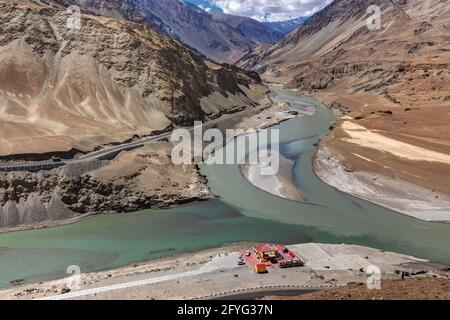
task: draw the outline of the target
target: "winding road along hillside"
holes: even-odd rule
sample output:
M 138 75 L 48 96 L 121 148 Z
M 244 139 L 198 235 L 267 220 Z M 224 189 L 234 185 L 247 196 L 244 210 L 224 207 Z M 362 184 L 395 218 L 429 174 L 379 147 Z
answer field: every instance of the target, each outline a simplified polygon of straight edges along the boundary
M 172 132 L 166 132 L 161 134 L 143 138 L 136 141 L 124 143 L 85 154 L 75 159 L 62 160 L 61 162 L 46 161 L 36 162 L 20 162 L 4 165 L 0 165 L 0 172 L 32 171 L 48 170 L 69 164 L 77 163 L 85 161 L 96 160 L 94 159 L 102 160 L 113 159 L 121 152 L 130 150 L 141 147 L 150 142 L 163 140 L 169 138 L 172 134 Z M 235 117 L 240 116 L 244 113 L 251 111 L 257 112 L 258 111 L 266 108 L 269 106 L 264 106 L 256 108 L 244 110 L 233 114 L 225 115 L 221 117 L 204 123 L 203 126 L 210 126 Z M 185 128 L 192 132 L 195 127 Z

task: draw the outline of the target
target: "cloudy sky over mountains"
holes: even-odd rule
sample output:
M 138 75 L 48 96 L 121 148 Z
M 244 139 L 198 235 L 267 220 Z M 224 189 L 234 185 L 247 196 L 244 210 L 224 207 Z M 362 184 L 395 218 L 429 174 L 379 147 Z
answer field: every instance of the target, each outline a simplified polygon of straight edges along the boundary
M 333 0 L 186 0 L 189 2 L 193 3 L 210 12 L 224 12 L 230 14 L 246 16 L 262 21 L 281 21 L 295 18 L 303 16 L 309 16 L 319 10 L 332 1 Z

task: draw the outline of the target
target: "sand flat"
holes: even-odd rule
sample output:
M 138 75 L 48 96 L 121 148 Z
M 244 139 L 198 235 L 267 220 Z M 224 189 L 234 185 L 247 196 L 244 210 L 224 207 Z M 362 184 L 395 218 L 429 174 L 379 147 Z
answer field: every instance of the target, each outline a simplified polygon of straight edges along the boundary
M 307 202 L 295 183 L 292 172 L 293 172 L 294 163 L 295 162 L 280 155 L 280 167 L 278 173 L 275 175 L 266 176 L 261 174 L 261 166 L 248 164 L 240 165 L 241 173 L 245 179 L 257 188 L 279 197 L 290 200 L 300 202 Z
M 321 179 L 328 184 L 341 191 L 366 200 L 384 207 L 415 218 L 430 222 L 450 222 L 450 197 L 433 191 L 403 180 L 395 179 L 376 173 L 361 171 L 349 172 L 335 156 L 331 150 L 326 147 L 321 147 L 317 153 L 314 163 L 314 167 L 316 172 Z
M 440 162 L 450 164 L 450 155 L 434 151 L 421 147 L 406 143 L 401 141 L 386 137 L 379 133 L 375 132 L 355 123 L 345 120 L 342 126 L 344 131 L 352 138 L 343 140 L 348 142 L 358 144 L 362 146 L 388 152 L 396 156 L 416 161 L 427 161 Z

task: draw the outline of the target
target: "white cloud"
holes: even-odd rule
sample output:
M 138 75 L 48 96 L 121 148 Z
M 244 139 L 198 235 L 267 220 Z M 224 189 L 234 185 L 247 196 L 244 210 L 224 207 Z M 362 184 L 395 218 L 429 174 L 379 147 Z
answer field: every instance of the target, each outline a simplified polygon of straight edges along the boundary
M 206 7 L 203 5 L 198 5 L 198 7 L 199 7 L 203 10 L 207 12 L 211 12 L 211 8 L 210 7 Z
M 225 13 L 250 17 L 262 21 L 279 21 L 286 20 L 303 16 L 309 16 L 321 9 L 326 5 L 332 2 L 332 0 L 210 0 L 210 2 L 223 9 Z

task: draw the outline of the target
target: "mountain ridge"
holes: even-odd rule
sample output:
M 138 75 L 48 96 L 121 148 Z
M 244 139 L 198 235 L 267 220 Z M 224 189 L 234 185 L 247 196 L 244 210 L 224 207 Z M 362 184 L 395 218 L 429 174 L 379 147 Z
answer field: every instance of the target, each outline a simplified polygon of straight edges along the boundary
M 191 125 L 194 120 L 201 120 L 255 105 L 259 96 L 265 92 L 258 74 L 227 65 L 220 65 L 208 60 L 147 26 L 121 19 L 82 13 L 82 30 L 71 30 L 66 28 L 67 12 L 60 8 L 42 5 L 50 1 L 10 1 L 0 0 L 0 15 L 4 22 L 0 28 L 0 142 L 0 156 L 73 150 L 89 151 L 103 144 L 114 143 L 164 130 L 174 125 Z
M 269 45 L 275 43 L 281 39 L 282 35 L 278 33 L 271 28 L 260 22 L 251 18 L 246 17 L 227 14 L 213 14 L 213 20 L 216 21 L 223 22 L 229 25 L 238 30 L 248 39 L 254 42 L 259 46 L 264 45 Z
M 258 39 L 254 36 L 248 37 L 240 30 L 227 23 L 222 19 L 214 18 L 215 14 L 210 14 L 194 5 L 177 0 L 166 0 L 162 2 L 157 0 L 111 0 L 107 1 L 87 0 L 40 0 L 44 3 L 57 3 L 65 7 L 76 4 L 84 11 L 94 14 L 113 17 L 140 23 L 147 23 L 162 33 L 198 52 L 220 63 L 233 63 L 253 49 L 268 41 L 272 44 L 279 39 L 277 35 L 272 35 L 273 31 L 255 20 L 248 20 L 248 24 L 261 31 L 262 39 Z
M 283 21 L 269 22 L 263 22 L 263 25 L 264 24 L 279 34 L 284 36 L 285 35 L 295 30 L 305 23 L 309 18 L 310 17 L 298 17 L 300 18 L 291 19 Z

